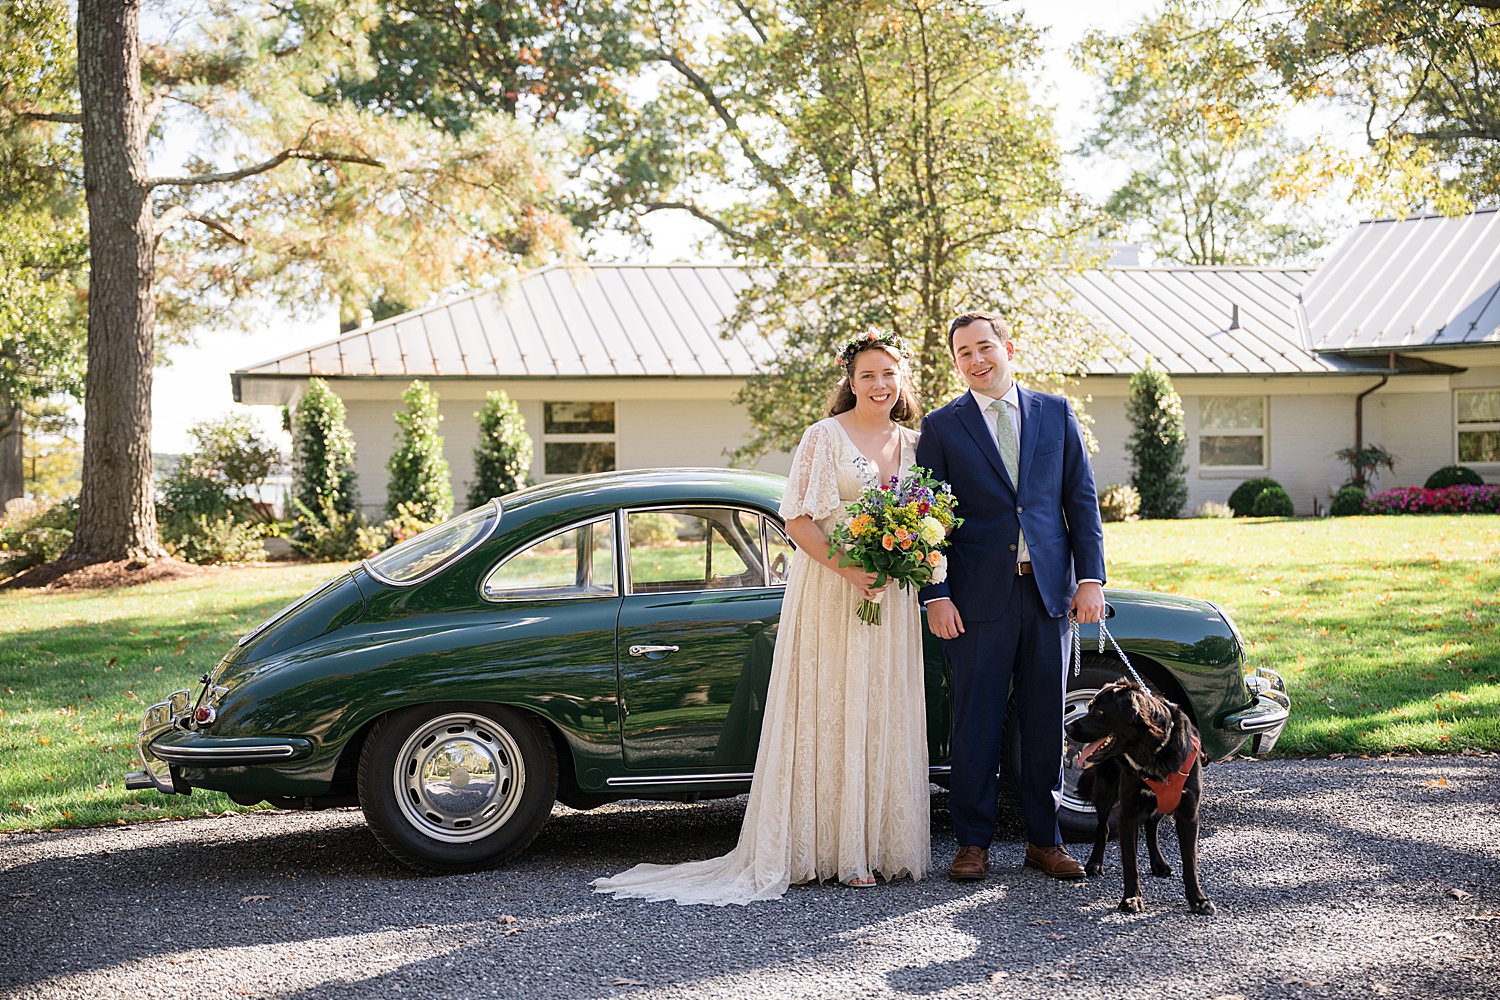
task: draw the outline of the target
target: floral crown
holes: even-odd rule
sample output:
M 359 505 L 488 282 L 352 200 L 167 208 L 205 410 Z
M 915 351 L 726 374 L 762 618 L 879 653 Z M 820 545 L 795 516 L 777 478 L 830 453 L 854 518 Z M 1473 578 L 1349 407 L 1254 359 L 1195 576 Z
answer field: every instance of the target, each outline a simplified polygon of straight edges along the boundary
M 835 359 L 841 368 L 848 372 L 856 356 L 863 351 L 878 348 L 893 351 L 903 362 L 914 356 L 895 333 L 874 329 L 869 329 L 846 342 L 836 353 Z

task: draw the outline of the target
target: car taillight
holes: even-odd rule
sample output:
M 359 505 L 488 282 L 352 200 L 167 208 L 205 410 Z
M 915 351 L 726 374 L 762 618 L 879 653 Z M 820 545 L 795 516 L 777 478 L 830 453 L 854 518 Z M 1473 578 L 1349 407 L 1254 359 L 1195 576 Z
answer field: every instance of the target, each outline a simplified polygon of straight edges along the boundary
M 196 722 L 202 725 L 206 725 L 212 723 L 216 717 L 216 711 L 214 707 L 210 705 L 201 705 L 194 711 L 194 718 Z

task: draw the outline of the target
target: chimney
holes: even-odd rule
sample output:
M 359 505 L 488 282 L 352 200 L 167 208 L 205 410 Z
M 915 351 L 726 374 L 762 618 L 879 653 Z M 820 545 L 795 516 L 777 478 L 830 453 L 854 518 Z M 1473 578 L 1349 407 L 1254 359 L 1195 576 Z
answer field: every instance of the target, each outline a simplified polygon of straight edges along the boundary
M 1239 307 L 1236 302 L 1232 307 L 1231 323 L 1229 329 L 1233 330 L 1241 328 L 1239 316 Z

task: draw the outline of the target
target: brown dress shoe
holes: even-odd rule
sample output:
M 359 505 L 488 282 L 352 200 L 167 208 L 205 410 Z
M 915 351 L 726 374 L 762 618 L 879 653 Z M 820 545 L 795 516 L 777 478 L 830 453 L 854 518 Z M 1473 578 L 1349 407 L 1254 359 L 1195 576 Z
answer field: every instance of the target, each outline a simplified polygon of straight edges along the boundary
M 987 873 L 988 848 L 975 846 L 961 846 L 950 867 L 949 874 L 951 881 L 978 881 L 984 879 Z
M 1063 880 L 1084 879 L 1086 870 L 1083 865 L 1068 854 L 1064 847 L 1060 845 L 1043 848 L 1033 844 L 1027 843 L 1024 866 L 1039 869 L 1052 878 Z

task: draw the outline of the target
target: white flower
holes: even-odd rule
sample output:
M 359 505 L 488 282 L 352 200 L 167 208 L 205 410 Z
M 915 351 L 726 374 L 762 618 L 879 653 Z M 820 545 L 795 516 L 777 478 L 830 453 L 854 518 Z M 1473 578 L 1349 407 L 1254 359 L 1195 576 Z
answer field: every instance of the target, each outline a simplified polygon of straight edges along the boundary
M 922 541 L 929 546 L 934 545 L 941 541 L 944 536 L 944 527 L 935 517 L 927 516 L 921 519 L 918 526 L 918 534 Z
M 943 583 L 947 577 L 947 561 L 946 557 L 942 557 L 937 565 L 933 570 L 931 584 L 937 584 Z

